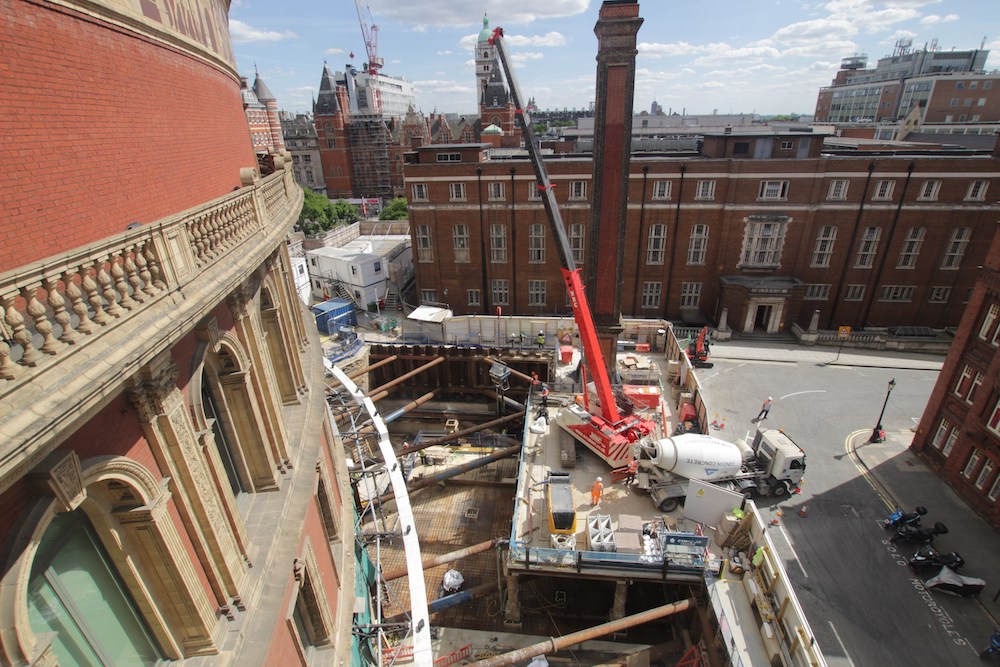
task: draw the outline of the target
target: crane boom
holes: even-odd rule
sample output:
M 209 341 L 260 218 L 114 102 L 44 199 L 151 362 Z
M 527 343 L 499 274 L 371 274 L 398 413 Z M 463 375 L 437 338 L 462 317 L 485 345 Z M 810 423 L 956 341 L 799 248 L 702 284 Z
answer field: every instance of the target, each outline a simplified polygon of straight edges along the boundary
M 537 147 L 530 116 L 522 99 L 520 91 L 503 38 L 503 29 L 499 27 L 494 30 L 490 43 L 495 46 L 514 102 L 515 112 L 521 118 L 521 130 L 535 175 L 551 230 L 555 238 L 563 277 L 580 334 L 584 355 L 598 395 L 600 414 L 609 422 L 613 424 L 622 420 L 613 393 L 605 361 L 601 352 L 592 315 L 564 226 L 547 169 Z
M 497 27 L 489 41 L 495 47 L 514 102 L 515 112 L 520 119 L 521 130 L 542 197 L 542 201 L 561 261 L 561 271 L 579 331 L 587 367 L 593 379 L 600 405 L 598 414 L 589 413 L 585 408 L 573 404 L 565 407 L 560 414 L 559 424 L 613 467 L 625 465 L 633 457 L 633 443 L 653 432 L 656 424 L 630 413 L 622 416 L 613 391 L 591 311 L 586 296 L 579 269 L 576 265 L 547 170 L 536 143 L 534 131 L 513 70 L 503 37 L 503 29 Z

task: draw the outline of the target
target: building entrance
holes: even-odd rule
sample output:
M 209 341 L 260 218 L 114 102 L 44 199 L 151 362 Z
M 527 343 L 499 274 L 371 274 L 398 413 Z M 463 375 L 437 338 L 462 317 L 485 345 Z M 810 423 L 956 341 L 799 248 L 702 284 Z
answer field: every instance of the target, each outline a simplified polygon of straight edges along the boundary
M 773 305 L 767 305 L 761 304 L 756 307 L 753 330 L 763 332 L 768 332 L 770 325 Z

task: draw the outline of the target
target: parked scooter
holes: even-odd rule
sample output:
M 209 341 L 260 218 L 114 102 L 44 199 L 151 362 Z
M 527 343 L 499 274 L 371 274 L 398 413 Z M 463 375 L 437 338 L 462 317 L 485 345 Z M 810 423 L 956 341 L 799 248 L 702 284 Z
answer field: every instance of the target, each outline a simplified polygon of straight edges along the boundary
M 989 646 L 979 653 L 979 657 L 983 659 L 1000 652 L 1000 631 L 996 631 L 991 637 Z
M 929 546 L 926 546 L 917 551 L 914 555 L 908 562 L 909 566 L 917 573 L 936 571 L 941 567 L 947 567 L 953 570 L 959 570 L 965 563 L 964 559 L 956 552 L 944 553 L 940 553 Z
M 928 589 L 939 590 L 943 592 L 962 597 L 975 597 L 983 590 L 986 582 L 982 579 L 959 575 L 947 567 L 942 567 L 939 574 L 927 580 L 924 585 Z
M 897 530 L 896 534 L 889 540 L 892 542 L 902 540 L 913 543 L 927 545 L 931 544 L 936 536 L 948 533 L 948 528 L 942 523 L 938 522 L 932 527 L 923 527 L 911 524 L 900 526 Z
M 913 512 L 904 512 L 901 508 L 897 507 L 887 518 L 883 519 L 883 527 L 887 529 L 904 525 L 918 524 L 922 516 L 926 515 L 927 509 L 922 506 L 917 506 Z

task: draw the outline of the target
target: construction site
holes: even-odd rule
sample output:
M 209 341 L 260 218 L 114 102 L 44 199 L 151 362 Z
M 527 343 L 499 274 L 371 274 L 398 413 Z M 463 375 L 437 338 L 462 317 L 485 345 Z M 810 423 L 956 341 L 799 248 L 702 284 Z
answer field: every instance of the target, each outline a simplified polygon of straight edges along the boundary
M 366 563 L 364 583 L 356 589 L 354 634 L 367 640 L 372 664 L 463 665 L 821 665 L 826 664 L 752 498 L 795 494 L 805 470 L 805 452 L 782 432 L 758 430 L 752 443 L 730 443 L 709 433 L 725 426 L 711 422 L 696 370 L 711 366 L 708 330 L 680 331 L 665 321 L 621 320 L 615 299 L 584 288 L 506 51 L 501 28 L 488 40 L 507 79 L 559 254 L 574 318 L 451 317 L 413 337 L 374 336 L 353 356 L 327 362 L 328 402 L 349 462 L 357 520 L 355 536 Z M 610 1 L 604 3 L 596 30 L 605 51 L 634 68 L 634 40 L 640 21 L 635 2 Z M 606 198 L 624 204 L 621 171 L 595 159 Z M 612 145 L 623 138 L 602 136 L 602 123 L 613 127 L 618 116 L 631 117 L 631 103 L 616 111 L 598 103 L 598 140 Z M 601 243 L 596 271 L 616 257 L 614 242 Z M 613 224 L 602 231 L 614 239 Z

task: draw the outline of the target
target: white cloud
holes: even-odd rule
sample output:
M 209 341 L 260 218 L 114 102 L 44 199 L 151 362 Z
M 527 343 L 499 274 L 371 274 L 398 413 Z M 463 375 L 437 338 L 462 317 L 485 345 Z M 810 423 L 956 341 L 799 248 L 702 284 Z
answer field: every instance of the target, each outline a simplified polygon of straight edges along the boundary
M 459 83 L 453 80 L 420 80 L 413 82 L 418 94 L 428 93 L 432 92 L 439 93 L 450 93 L 475 94 L 475 88 L 464 83 Z
M 232 40 L 235 43 L 270 42 L 277 42 L 289 39 L 294 39 L 298 37 L 294 32 L 288 31 L 282 32 L 258 29 L 251 26 L 237 19 L 230 19 L 229 23 Z
M 921 19 L 920 23 L 924 25 L 931 25 L 944 22 L 952 22 L 960 19 L 959 15 L 955 14 L 949 14 L 944 16 L 933 14 L 925 16 Z
M 567 43 L 565 36 L 558 32 L 552 31 L 542 35 L 505 34 L 504 38 L 508 48 L 529 46 L 538 47 L 552 47 L 563 46 Z M 478 42 L 478 33 L 463 36 L 459 41 L 459 47 L 464 50 L 473 50 Z
M 511 55 L 511 60 L 516 64 L 520 64 L 526 62 L 526 61 L 539 60 L 543 59 L 544 54 L 537 52 L 519 52 Z
M 445 56 L 450 55 L 453 53 L 451 50 L 442 50 L 437 52 L 437 55 Z
M 335 47 L 324 50 L 324 55 L 339 55 L 347 53 L 345 50 L 338 47 Z
M 713 43 L 701 45 L 696 45 L 685 42 L 663 43 L 640 42 L 637 46 L 639 57 L 645 56 L 656 58 L 696 55 L 731 48 L 727 43 Z
M 438 0 L 409 0 L 404 3 L 397 0 L 368 0 L 367 4 L 375 18 L 385 17 L 410 26 L 413 30 L 422 31 L 429 28 L 460 27 L 478 24 L 483 14 L 483 4 L 477 0 L 452 0 L 444 4 Z M 539 20 L 570 17 L 586 12 L 591 4 L 590 0 L 548 0 L 542 3 L 535 0 L 506 0 L 502 3 L 493 3 L 488 13 L 490 27 L 532 23 Z

